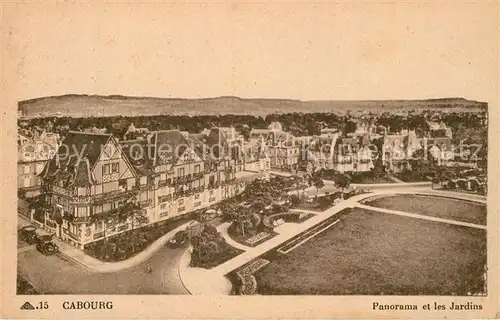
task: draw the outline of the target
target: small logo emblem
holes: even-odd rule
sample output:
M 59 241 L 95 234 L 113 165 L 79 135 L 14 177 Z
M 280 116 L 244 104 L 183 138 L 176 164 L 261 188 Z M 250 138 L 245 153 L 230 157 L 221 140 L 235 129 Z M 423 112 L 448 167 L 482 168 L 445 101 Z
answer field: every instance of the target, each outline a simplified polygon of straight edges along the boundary
M 35 310 L 34 306 L 29 302 L 25 302 L 21 307 L 20 309 L 23 310 Z

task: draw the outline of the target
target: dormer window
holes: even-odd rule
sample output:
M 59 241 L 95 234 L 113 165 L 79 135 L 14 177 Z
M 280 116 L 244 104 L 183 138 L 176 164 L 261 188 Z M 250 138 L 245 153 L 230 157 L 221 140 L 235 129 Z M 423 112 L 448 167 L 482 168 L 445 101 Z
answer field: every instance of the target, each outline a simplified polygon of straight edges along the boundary
M 104 175 L 116 173 L 120 172 L 119 171 L 119 164 L 117 161 L 116 163 L 106 164 L 104 164 L 102 168 L 103 171 L 102 171 Z

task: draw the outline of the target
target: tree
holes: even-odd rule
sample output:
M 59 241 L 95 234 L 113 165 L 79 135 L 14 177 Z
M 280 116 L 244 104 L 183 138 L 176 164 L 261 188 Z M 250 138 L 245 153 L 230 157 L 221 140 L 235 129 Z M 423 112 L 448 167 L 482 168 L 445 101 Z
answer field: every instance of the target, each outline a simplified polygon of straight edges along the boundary
M 113 213 L 111 217 L 111 221 L 116 222 L 120 222 L 131 221 L 131 228 L 130 233 L 131 237 L 130 242 L 133 251 L 135 252 L 137 245 L 141 245 L 143 241 L 138 233 L 134 232 L 135 227 L 140 227 L 149 223 L 146 210 L 140 206 L 135 194 L 132 194 L 130 197 L 120 202 L 117 210 Z
M 385 175 L 385 167 L 383 164 L 382 160 L 379 158 L 377 158 L 374 162 L 373 175 L 377 178 L 381 177 Z
M 344 127 L 344 134 L 352 133 L 356 131 L 357 127 L 357 124 L 354 122 L 349 120 L 345 122 Z
M 313 185 L 316 189 L 316 197 L 318 194 L 320 189 L 324 187 L 324 183 L 320 176 L 316 175 L 312 177 L 312 183 Z
M 349 187 L 350 183 L 350 181 L 349 177 L 345 174 L 337 174 L 334 178 L 335 185 L 340 188 L 341 188 L 342 197 L 343 199 L 344 194 L 344 190 Z
M 134 194 L 128 198 L 120 202 L 118 209 L 116 214 L 119 222 L 124 222 L 130 219 L 132 226 L 131 224 L 131 229 L 135 229 L 135 225 L 139 227 L 149 223 L 149 218 L 147 217 L 147 213 L 145 209 L 141 207 Z

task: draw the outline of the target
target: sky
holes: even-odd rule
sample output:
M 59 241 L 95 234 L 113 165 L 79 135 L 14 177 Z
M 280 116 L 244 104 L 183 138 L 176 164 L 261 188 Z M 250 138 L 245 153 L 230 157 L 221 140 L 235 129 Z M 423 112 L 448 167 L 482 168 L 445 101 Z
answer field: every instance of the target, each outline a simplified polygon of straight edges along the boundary
M 4 26 L 4 74 L 10 75 L 6 88 L 19 100 L 69 93 L 194 98 L 232 95 L 242 97 L 267 98 L 286 98 L 306 100 L 340 100 L 409 99 L 447 97 L 461 97 L 483 101 L 491 100 L 498 92 L 498 11 L 495 3 L 354 3 L 328 4 L 237 4 L 223 3 L 207 5 L 197 4 L 133 4 L 119 3 L 103 5 L 79 4 L 28 4 L 6 5 L 3 10 Z

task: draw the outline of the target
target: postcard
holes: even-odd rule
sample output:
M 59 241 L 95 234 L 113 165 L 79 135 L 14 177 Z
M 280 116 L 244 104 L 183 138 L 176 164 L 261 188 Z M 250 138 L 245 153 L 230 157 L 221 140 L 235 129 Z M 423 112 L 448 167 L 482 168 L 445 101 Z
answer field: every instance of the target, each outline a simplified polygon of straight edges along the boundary
M 496 2 L 441 3 L 423 2 L 238 3 L 234 2 L 35 2 L 2 4 L 2 151 L 1 158 L 2 222 L 1 317 L 8 319 L 161 319 L 314 319 L 318 318 L 491 319 L 499 316 L 499 279 L 498 138 L 498 6 Z

